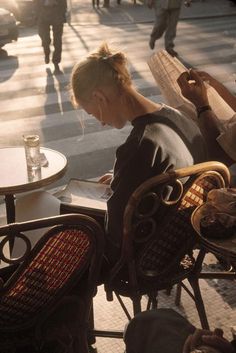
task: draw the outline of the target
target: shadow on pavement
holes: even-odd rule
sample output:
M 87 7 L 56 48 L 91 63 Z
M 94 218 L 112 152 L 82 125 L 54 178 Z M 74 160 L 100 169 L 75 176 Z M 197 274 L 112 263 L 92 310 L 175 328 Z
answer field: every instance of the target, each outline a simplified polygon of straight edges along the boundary
M 9 65 L 6 66 L 4 62 L 4 73 L 7 75 L 2 76 L 1 73 L 1 65 L 0 68 L 0 83 L 6 81 L 10 79 L 10 78 L 15 72 L 18 69 L 19 65 L 18 58 L 15 56 L 8 56 L 8 54 L 7 50 L 3 49 L 0 49 L 0 63 L 3 61 L 8 63 L 9 61 Z
M 75 29 L 77 28 L 71 24 L 69 24 L 70 27 L 75 34 L 79 39 L 84 47 L 88 52 L 89 48 L 86 43 L 86 42 L 81 35 L 79 31 L 80 30 Z

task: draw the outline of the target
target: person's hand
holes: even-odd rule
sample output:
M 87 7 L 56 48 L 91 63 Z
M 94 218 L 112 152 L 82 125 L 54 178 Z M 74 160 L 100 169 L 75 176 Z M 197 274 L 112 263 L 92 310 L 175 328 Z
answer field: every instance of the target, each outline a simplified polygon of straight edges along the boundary
M 99 178 L 98 182 L 103 184 L 110 185 L 113 175 L 112 173 L 107 173 L 105 174 Z
M 233 347 L 228 340 L 226 340 L 223 336 L 223 331 L 220 329 L 216 329 L 212 332 L 213 331 L 206 330 L 196 329 L 194 333 L 192 335 L 188 336 L 187 340 L 185 342 L 183 349 L 183 353 L 193 353 L 199 351 L 201 351 L 205 353 L 233 353 L 234 351 Z
M 219 82 L 213 77 L 208 73 L 204 71 L 196 71 L 199 76 L 200 76 L 202 80 L 208 83 L 213 87 L 217 86 L 217 85 Z
M 196 71 L 191 69 L 189 72 L 185 72 L 181 74 L 177 80 L 177 84 L 178 83 L 182 93 L 182 95 L 195 105 L 196 108 L 204 106 L 209 105 L 207 94 L 207 91 L 204 82 L 200 76 Z

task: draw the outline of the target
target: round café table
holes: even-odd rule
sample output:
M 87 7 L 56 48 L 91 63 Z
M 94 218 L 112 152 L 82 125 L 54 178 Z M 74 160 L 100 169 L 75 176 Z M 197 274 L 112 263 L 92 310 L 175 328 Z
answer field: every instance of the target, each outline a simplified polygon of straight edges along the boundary
M 207 208 L 207 204 L 205 203 L 194 210 L 191 217 L 191 222 L 200 243 L 200 252 L 203 260 L 205 253 L 209 252 L 214 254 L 217 257 L 225 260 L 228 264 L 234 266 L 230 270 L 222 271 L 204 271 L 200 273 L 199 278 L 208 279 L 236 279 L 236 233 L 229 236 L 227 236 L 227 228 L 225 231 L 225 237 L 221 238 L 214 238 L 205 236 L 202 232 L 201 225 L 201 219 L 208 213 Z
M 50 184 L 61 178 L 65 173 L 67 165 L 67 160 L 65 156 L 59 152 L 45 147 L 40 147 L 40 153 L 44 154 L 48 162 L 38 170 L 28 170 L 27 168 L 24 147 L 7 147 L 5 148 L 0 148 L 0 195 L 5 195 L 6 213 L 7 223 L 13 223 L 15 220 L 15 202 L 14 204 L 15 194 L 34 190 Z

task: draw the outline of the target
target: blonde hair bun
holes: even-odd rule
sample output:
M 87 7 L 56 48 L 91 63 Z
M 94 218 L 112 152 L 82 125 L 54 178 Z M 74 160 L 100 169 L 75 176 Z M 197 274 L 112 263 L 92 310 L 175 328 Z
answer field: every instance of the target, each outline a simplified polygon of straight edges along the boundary
M 127 67 L 127 60 L 125 54 L 121 51 L 109 47 L 107 43 L 105 42 L 100 45 L 96 51 L 91 53 L 88 57 L 75 65 L 72 71 L 71 79 L 72 99 L 73 103 L 78 105 L 80 100 L 89 100 L 93 91 L 98 87 L 111 86 L 119 88 L 131 85 L 131 76 Z

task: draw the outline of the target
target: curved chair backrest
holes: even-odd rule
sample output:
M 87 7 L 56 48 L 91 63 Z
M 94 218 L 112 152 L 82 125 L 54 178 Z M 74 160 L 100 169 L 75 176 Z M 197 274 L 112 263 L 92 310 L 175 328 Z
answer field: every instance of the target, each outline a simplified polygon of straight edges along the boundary
M 85 282 L 91 295 L 96 285 L 96 279 L 98 275 L 103 251 L 103 234 L 99 225 L 92 218 L 81 215 L 65 215 L 39 220 L 9 225 L 4 227 L 0 227 L 0 235 L 20 236 L 24 238 L 21 232 L 31 229 L 55 225 L 50 230 L 45 233 L 32 250 L 27 248 L 26 253 L 21 259 L 8 262 L 17 262 L 22 261 L 17 270 L 1 290 L 0 295 L 0 331 L 14 331 L 25 328 L 30 326 L 46 313 L 52 309 L 54 304 L 70 289 L 77 283 L 86 270 L 88 270 L 88 282 Z
M 188 268 L 189 257 L 191 257 L 193 248 L 196 242 L 195 233 L 192 228 L 190 219 L 192 211 L 206 200 L 208 191 L 214 188 L 226 187 L 229 185 L 230 175 L 227 167 L 221 163 L 217 162 L 206 162 L 189 167 L 176 170 L 172 170 L 152 178 L 148 180 L 138 187 L 130 198 L 125 211 L 124 220 L 124 233 L 122 253 L 120 264 L 128 264 L 129 269 L 129 273 L 134 282 L 133 286 L 137 286 L 137 281 L 145 282 L 153 282 L 153 278 L 158 289 L 166 288 L 167 281 L 171 286 L 171 276 Z

